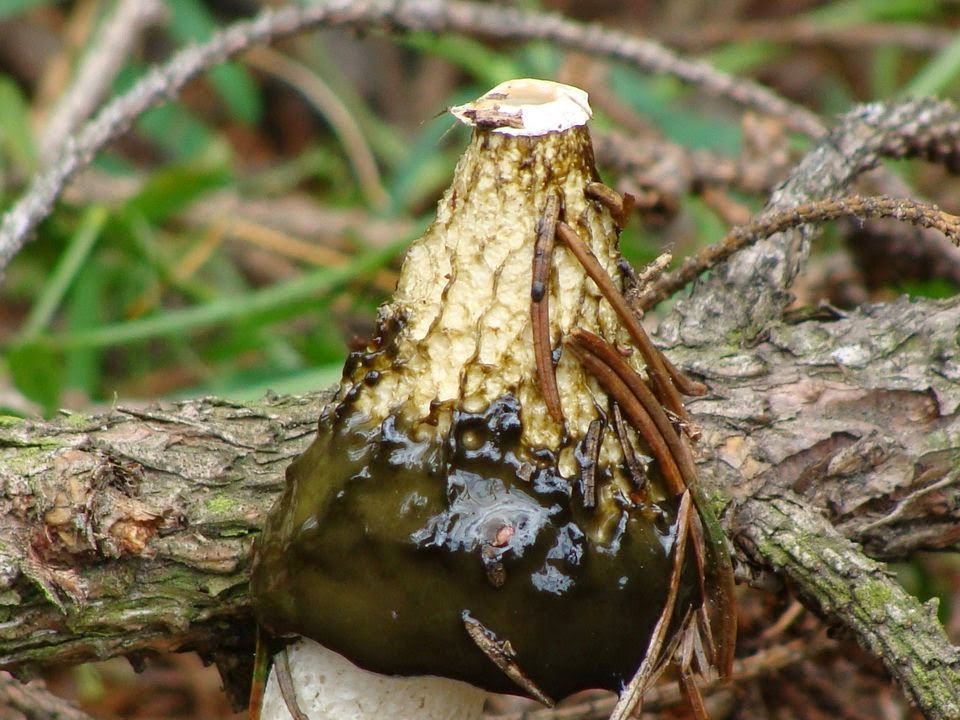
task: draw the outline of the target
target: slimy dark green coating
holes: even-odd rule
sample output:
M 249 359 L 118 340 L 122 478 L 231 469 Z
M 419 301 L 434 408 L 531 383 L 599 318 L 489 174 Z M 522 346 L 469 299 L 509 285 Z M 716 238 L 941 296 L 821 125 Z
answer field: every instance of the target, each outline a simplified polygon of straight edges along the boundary
M 343 654 L 363 668 L 386 674 L 448 676 L 495 692 L 518 693 L 519 689 L 475 646 L 462 625 L 464 610 L 516 649 L 516 662 L 535 683 L 556 700 L 585 688 L 619 689 L 637 669 L 666 597 L 676 530 L 676 503 L 636 497 L 585 509 L 571 482 L 558 475 L 554 453 L 521 446 L 522 408 L 507 394 L 478 415 L 439 406 L 431 420 L 410 428 L 394 415 L 377 424 L 355 411 L 349 398 L 323 421 L 312 446 L 288 470 L 286 491 L 271 514 L 258 547 L 251 586 L 258 620 L 275 634 L 301 633 Z M 675 619 L 700 600 L 692 552 L 686 562 Z M 597 468 L 597 488 L 610 478 L 610 468 Z

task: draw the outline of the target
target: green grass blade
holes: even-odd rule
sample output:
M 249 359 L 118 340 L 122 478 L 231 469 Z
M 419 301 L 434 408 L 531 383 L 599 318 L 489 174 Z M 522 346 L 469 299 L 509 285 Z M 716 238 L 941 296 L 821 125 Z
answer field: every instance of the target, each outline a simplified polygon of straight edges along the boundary
M 104 321 L 104 313 L 114 299 L 107 286 L 110 270 L 97 262 L 88 262 L 77 276 L 63 303 L 64 326 L 73 332 L 99 327 Z M 62 361 L 64 369 L 64 387 L 81 392 L 88 398 L 95 398 L 104 384 L 106 367 L 101 362 L 103 351 L 95 349 L 78 349 L 63 354 Z
M 104 206 L 93 206 L 86 211 L 77 230 L 71 238 L 50 279 L 43 288 L 37 300 L 34 304 L 20 334 L 20 341 L 24 342 L 34 339 L 47 327 L 67 291 L 92 250 L 106 223 L 109 213 Z
M 833 26 L 870 22 L 919 21 L 935 18 L 943 14 L 947 4 L 940 0 L 842 0 L 809 10 L 803 15 L 815 21 Z
M 63 387 L 65 374 L 62 361 L 58 354 L 43 343 L 26 343 L 17 345 L 7 350 L 5 357 L 6 366 L 15 387 L 27 398 L 41 405 L 45 415 L 49 417 L 56 410 Z
M 162 169 L 152 174 L 140 191 L 124 203 L 127 209 L 142 215 L 144 219 L 154 224 L 160 223 L 181 212 L 204 196 L 227 186 L 232 178 L 228 169 L 220 165 L 211 166 L 193 161 L 175 164 Z
M 180 310 L 170 311 L 144 319 L 107 325 L 93 330 L 51 336 L 45 340 L 51 347 L 62 350 L 123 345 L 163 336 L 181 335 L 187 332 L 228 322 L 240 321 L 279 310 L 310 298 L 330 292 L 359 276 L 365 275 L 389 262 L 410 241 L 405 240 L 365 254 L 341 268 L 325 268 L 291 281 L 240 296 L 223 297 L 205 304 Z
M 14 80 L 7 76 L 0 76 L 0 147 L 5 155 L 9 156 L 16 170 L 25 176 L 30 174 L 35 168 L 36 160 L 36 151 L 30 121 L 30 107 L 23 93 Z
M 52 0 L 0 0 L 0 19 L 20 13 L 37 6 L 52 4 Z
M 917 73 L 904 89 L 904 94 L 919 96 L 937 94 L 946 88 L 960 73 L 960 33 L 956 38 Z

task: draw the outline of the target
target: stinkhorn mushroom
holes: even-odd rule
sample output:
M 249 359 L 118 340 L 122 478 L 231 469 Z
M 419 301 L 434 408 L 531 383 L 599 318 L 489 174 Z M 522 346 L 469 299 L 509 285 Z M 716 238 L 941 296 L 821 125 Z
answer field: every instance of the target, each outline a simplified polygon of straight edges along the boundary
M 722 554 L 717 542 L 701 543 L 704 528 L 690 508 L 693 466 L 679 394 L 698 389 L 658 353 L 623 300 L 618 235 L 630 203 L 599 183 L 586 124 L 591 112 L 584 91 L 557 83 L 528 79 L 507 82 L 451 113 L 475 129 L 433 224 L 406 254 L 396 294 L 381 310 L 375 339 L 348 359 L 336 401 L 323 412 L 316 440 L 287 471 L 287 485 L 259 540 L 251 587 L 257 619 L 272 636 L 305 638 L 278 654 L 262 708 L 268 720 L 304 713 L 309 718 L 471 718 L 479 716 L 484 691 L 526 694 L 547 703 L 587 687 L 638 692 L 664 663 L 681 633 L 706 628 L 702 570 Z M 682 552 L 688 538 L 698 552 Z

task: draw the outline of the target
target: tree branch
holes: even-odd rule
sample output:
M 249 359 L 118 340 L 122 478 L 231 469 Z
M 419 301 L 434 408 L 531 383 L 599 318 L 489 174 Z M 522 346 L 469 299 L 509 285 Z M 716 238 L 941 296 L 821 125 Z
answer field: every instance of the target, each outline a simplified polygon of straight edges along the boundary
M 903 157 L 935 152 L 940 143 L 960 137 L 960 110 L 952 103 L 929 98 L 919 98 L 892 104 L 875 103 L 861 106 L 842 116 L 840 122 L 797 166 L 788 180 L 773 192 L 763 212 L 781 211 L 807 202 L 839 197 L 859 175 L 877 166 L 883 157 Z M 678 304 L 676 311 L 661 327 L 661 334 L 669 343 L 700 346 L 727 340 L 735 334 L 752 337 L 780 318 L 790 299 L 789 288 L 807 256 L 816 229 L 806 225 L 770 237 L 739 253 L 696 288 L 690 298 Z
M 321 396 L 269 400 L 247 407 L 206 399 L 150 411 L 119 409 L 100 417 L 70 416 L 51 424 L 8 421 L 0 430 L 0 517 L 0 668 L 13 669 L 56 663 L 73 663 L 150 650 L 169 651 L 188 645 L 207 649 L 248 636 L 251 629 L 235 622 L 247 614 L 246 573 L 253 536 L 282 486 L 284 468 L 305 446 L 314 434 Z
M 781 118 L 788 126 L 814 136 L 823 135 L 823 127 L 815 114 L 784 99 L 759 84 L 722 73 L 704 62 L 684 59 L 656 43 L 595 26 L 586 26 L 558 16 L 463 2 L 440 2 L 436 0 L 330 0 L 310 6 L 293 5 L 276 11 L 268 9 L 251 21 L 239 22 L 219 32 L 203 44 L 187 47 L 162 66 L 154 69 L 125 94 L 112 101 L 65 143 L 57 158 L 33 180 L 27 190 L 0 222 L 0 272 L 22 247 L 38 224 L 48 215 L 67 182 L 90 163 L 98 151 L 121 134 L 148 108 L 175 95 L 190 81 L 209 68 L 260 43 L 266 43 L 317 26 L 382 27 L 406 31 L 459 32 L 505 40 L 549 40 L 563 46 L 627 62 L 647 72 L 671 75 L 700 87 L 707 92 Z
M 786 494 L 767 496 L 761 494 L 746 501 L 738 508 L 736 540 L 749 556 L 770 566 L 793 584 L 803 599 L 831 620 L 837 621 L 855 636 L 860 644 L 879 658 L 905 691 L 908 697 L 927 717 L 945 720 L 960 717 L 960 649 L 952 646 L 937 618 L 937 601 L 923 605 L 893 580 L 882 565 L 865 557 L 856 545 L 840 535 L 823 517 L 811 512 L 806 502 Z
M 0 709 L 16 713 L 13 717 L 24 720 L 94 720 L 90 716 L 50 692 L 40 680 L 25 685 L 6 673 L 0 673 Z M 3 718 L 10 718 L 10 715 L 4 714 Z
M 960 685 L 956 655 L 933 616 L 850 543 L 862 543 L 876 558 L 901 559 L 920 549 L 955 549 L 960 541 L 960 487 L 954 470 L 960 453 L 960 354 L 953 335 L 960 324 L 960 300 L 867 307 L 845 319 L 776 326 L 767 340 L 749 351 L 729 346 L 675 349 L 673 359 L 707 379 L 712 393 L 689 404 L 702 433 L 700 469 L 703 485 L 720 509 L 743 566 L 788 577 L 803 598 L 873 652 L 896 650 L 885 662 L 930 718 L 955 717 L 952 694 Z M 310 441 L 325 393 L 303 398 L 268 399 L 245 406 L 207 399 L 147 410 L 117 410 L 100 417 L 69 416 L 48 424 L 8 420 L 0 432 L 0 667 L 13 670 L 141 652 L 243 645 L 249 632 L 246 574 L 252 540 L 282 484 L 284 466 Z M 851 583 L 839 580 L 857 568 L 882 604 L 850 603 Z M 810 569 L 828 554 L 833 564 L 819 575 Z M 934 680 L 952 693 L 931 691 Z
M 890 218 L 939 232 L 956 246 L 960 247 L 960 218 L 941 211 L 937 206 L 907 199 L 853 195 L 834 200 L 822 200 L 795 206 L 786 210 L 758 215 L 746 223 L 735 228 L 719 241 L 684 259 L 679 268 L 637 288 L 631 298 L 631 303 L 641 311 L 647 311 L 690 283 L 700 275 L 717 266 L 745 248 L 769 236 L 805 224 L 816 225 L 849 215 L 858 218 Z
M 85 54 L 69 89 L 60 97 L 45 123 L 40 141 L 40 155 L 46 161 L 53 159 L 64 140 L 84 120 L 94 111 L 103 98 L 143 30 L 160 22 L 166 15 L 166 6 L 158 0 L 121 0 L 99 30 Z
M 834 46 L 844 50 L 862 52 L 866 47 L 891 45 L 919 52 L 937 53 L 948 46 L 956 37 L 949 29 L 902 22 L 874 23 L 861 23 L 850 25 L 836 25 L 816 22 L 805 18 L 792 19 L 783 17 L 772 20 L 740 21 L 724 23 L 713 23 L 697 28 L 685 28 L 682 32 L 674 31 L 660 37 L 662 41 L 691 52 L 701 52 L 722 44 L 758 42 L 779 43 L 803 46 Z

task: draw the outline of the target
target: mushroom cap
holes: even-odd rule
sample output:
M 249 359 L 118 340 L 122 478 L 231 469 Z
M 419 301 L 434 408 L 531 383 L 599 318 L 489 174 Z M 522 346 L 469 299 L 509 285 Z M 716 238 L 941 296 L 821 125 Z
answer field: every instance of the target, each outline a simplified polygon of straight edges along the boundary
M 472 127 L 488 127 L 495 133 L 528 137 L 563 131 L 586 124 L 592 116 L 587 93 L 581 89 L 561 83 L 530 78 L 506 80 L 472 102 L 450 108 L 450 112 L 460 121 Z

